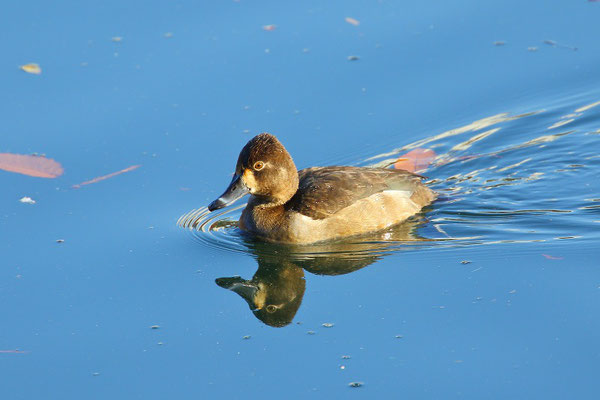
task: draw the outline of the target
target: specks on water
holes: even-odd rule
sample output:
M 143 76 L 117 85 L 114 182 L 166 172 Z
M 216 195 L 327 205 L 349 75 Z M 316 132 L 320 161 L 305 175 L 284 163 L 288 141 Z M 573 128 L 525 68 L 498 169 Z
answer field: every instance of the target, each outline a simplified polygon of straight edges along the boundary
M 503 46 L 507 43 L 504 41 L 498 40 L 500 41 L 494 41 L 493 44 L 495 46 Z
M 462 259 L 461 264 L 466 265 L 466 264 L 470 264 L 472 262 L 469 260 L 463 260 Z
M 36 204 L 36 201 L 30 197 L 24 196 L 26 197 L 22 197 L 19 201 L 22 203 L 27 204 Z
M 508 293 L 511 294 L 516 294 L 517 292 L 517 290 L 515 289 L 510 290 Z
M 403 335 L 395 335 L 395 338 L 398 339 L 402 339 L 403 337 Z
M 252 337 L 250 335 L 246 335 L 241 338 L 244 340 L 248 340 Z
M 306 334 L 310 335 L 314 335 L 317 333 L 314 331 L 310 330 L 306 332 L 308 333 Z
M 322 326 L 326 328 L 330 328 L 334 326 L 334 323 L 323 323 Z
M 354 388 L 358 388 L 364 386 L 364 384 L 365 383 L 356 381 L 354 382 L 350 382 L 348 385 L 349 387 Z
M 349 355 L 343 355 L 342 354 L 341 359 L 351 359 L 351 356 Z
M 536 52 L 540 49 L 536 46 L 531 46 L 527 48 L 527 51 L 532 52 Z
M 350 61 L 356 61 L 360 59 L 360 57 L 355 55 L 351 55 L 347 57 L 347 60 Z
M 92 376 L 98 376 L 101 374 L 98 372 L 94 372 L 93 371 Z
M 63 239 L 58 239 L 57 238 L 56 243 L 61 244 L 59 243 L 64 243 L 65 240 Z
M 160 326 L 158 325 L 152 325 L 150 328 L 154 330 L 160 329 Z

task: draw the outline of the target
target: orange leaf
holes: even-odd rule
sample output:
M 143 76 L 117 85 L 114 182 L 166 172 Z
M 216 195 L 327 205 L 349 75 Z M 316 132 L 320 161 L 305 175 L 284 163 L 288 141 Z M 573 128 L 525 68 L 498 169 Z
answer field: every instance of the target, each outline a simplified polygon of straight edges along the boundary
M 79 188 L 82 186 L 91 184 L 104 180 L 108 179 L 121 174 L 124 173 L 134 170 L 140 167 L 142 165 L 134 165 L 129 167 L 128 167 L 119 171 L 115 172 L 92 179 L 72 186 L 72 188 Z
M 415 172 L 427 169 L 428 166 L 432 163 L 436 156 L 436 154 L 433 150 L 429 149 L 417 148 L 406 153 L 401 156 L 394 164 L 394 169 L 402 169 L 411 172 Z
M 52 159 L 41 156 L 24 155 L 8 153 L 0 153 L 0 168 L 7 171 L 14 172 L 36 177 L 49 178 L 55 178 L 63 174 L 64 170 L 61 164 Z

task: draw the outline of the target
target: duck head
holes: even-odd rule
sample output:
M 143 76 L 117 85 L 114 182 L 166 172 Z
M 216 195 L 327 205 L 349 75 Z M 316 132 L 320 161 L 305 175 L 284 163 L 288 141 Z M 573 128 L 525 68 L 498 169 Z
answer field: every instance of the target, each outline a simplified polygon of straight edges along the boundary
M 284 147 L 275 136 L 267 133 L 261 133 L 249 141 L 240 152 L 232 181 L 222 195 L 207 206 L 209 211 L 213 211 L 229 205 L 245 195 L 250 194 L 265 204 L 278 205 L 285 203 L 294 195 L 298 188 L 298 173 L 292 158 Z
M 252 280 L 245 280 L 240 277 L 225 277 L 216 279 L 216 284 L 221 287 L 233 291 L 242 297 L 248 304 L 255 317 L 271 327 L 282 327 L 291 323 L 301 304 L 305 289 L 304 273 L 302 269 L 291 264 L 287 265 L 280 265 L 273 263 L 259 261 L 259 267 Z

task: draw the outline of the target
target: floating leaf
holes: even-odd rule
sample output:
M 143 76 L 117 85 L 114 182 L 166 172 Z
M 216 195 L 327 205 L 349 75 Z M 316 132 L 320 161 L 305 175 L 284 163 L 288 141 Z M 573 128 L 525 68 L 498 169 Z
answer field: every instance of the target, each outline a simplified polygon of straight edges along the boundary
M 351 17 L 346 17 L 345 20 L 346 22 L 355 26 L 356 26 L 360 25 L 360 21 L 357 20 Z
M 55 178 L 63 174 L 64 170 L 61 164 L 52 159 L 41 156 L 24 155 L 8 153 L 0 153 L 0 169 L 8 171 L 36 177 L 49 178 Z
M 20 70 L 21 69 L 26 72 L 32 74 L 41 75 L 42 71 L 41 67 L 36 63 L 31 63 L 20 66 Z
M 436 156 L 436 154 L 433 150 L 429 149 L 418 148 L 402 155 L 394 164 L 394 169 L 402 169 L 411 172 L 415 172 L 419 171 L 424 170 L 432 163 Z
M 121 174 L 124 173 L 134 170 L 140 167 L 142 165 L 134 165 L 129 167 L 128 167 L 119 171 L 115 172 L 92 179 L 72 186 L 72 188 L 79 188 L 82 186 L 91 184 L 104 180 L 108 179 Z

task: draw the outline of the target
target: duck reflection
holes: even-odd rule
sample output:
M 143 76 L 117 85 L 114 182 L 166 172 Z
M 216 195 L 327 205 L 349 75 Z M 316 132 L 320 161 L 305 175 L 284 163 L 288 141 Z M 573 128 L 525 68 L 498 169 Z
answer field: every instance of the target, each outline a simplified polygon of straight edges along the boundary
M 241 296 L 248 304 L 254 315 L 265 324 L 275 327 L 282 327 L 291 323 L 301 304 L 306 286 L 304 271 L 319 275 L 342 275 L 356 271 L 373 263 L 382 257 L 400 249 L 405 242 L 426 241 L 432 240 L 419 237 L 416 233 L 416 228 L 424 221 L 417 219 L 413 219 L 385 231 L 342 241 L 311 245 L 289 245 L 266 243 L 248 238 L 245 243 L 248 248 L 256 257 L 259 268 L 249 281 L 237 276 L 217 278 L 216 282 L 220 287 L 231 290 Z

